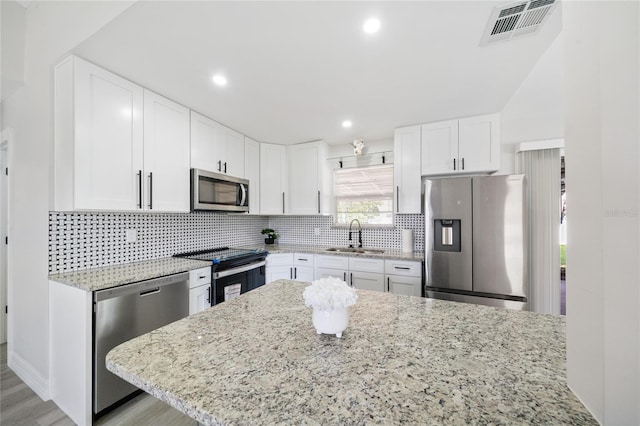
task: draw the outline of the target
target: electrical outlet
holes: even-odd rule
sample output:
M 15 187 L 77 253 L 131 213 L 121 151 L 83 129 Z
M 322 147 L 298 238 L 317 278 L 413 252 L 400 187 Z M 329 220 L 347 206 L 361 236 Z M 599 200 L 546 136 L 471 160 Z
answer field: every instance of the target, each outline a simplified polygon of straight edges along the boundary
M 315 227 L 314 230 L 314 236 L 320 236 L 321 234 L 320 228 L 319 227 Z
M 126 232 L 126 241 L 127 243 L 136 242 L 137 240 L 137 231 L 134 229 L 127 229 Z

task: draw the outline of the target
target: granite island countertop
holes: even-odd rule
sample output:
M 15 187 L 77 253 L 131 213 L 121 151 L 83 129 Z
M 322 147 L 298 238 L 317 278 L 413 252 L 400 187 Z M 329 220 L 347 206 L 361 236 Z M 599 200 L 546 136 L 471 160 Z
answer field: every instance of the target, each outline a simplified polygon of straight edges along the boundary
M 211 266 L 211 262 L 170 257 L 151 260 L 69 272 L 59 274 L 49 275 L 49 280 L 58 282 L 90 292 L 119 286 L 156 278 L 163 276 L 185 272 L 195 269 Z
M 565 355 L 565 318 L 468 304 L 358 290 L 359 300 L 350 308 L 350 322 L 341 339 L 328 335 L 317 335 L 311 321 L 311 309 L 304 306 L 302 295 L 305 283 L 280 280 L 120 345 L 107 354 L 106 363 L 109 370 L 203 424 L 320 424 L 406 423 L 413 424 L 598 424 L 567 387 Z

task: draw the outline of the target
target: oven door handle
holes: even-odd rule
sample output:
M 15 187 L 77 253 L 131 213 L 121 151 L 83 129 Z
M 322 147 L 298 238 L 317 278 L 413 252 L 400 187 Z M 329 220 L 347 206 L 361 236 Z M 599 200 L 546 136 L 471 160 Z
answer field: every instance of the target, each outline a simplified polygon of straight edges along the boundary
M 215 272 L 213 275 L 214 279 L 217 279 L 244 272 L 258 268 L 266 265 L 266 261 L 261 261 L 240 266 L 240 267 L 224 270 L 219 272 Z

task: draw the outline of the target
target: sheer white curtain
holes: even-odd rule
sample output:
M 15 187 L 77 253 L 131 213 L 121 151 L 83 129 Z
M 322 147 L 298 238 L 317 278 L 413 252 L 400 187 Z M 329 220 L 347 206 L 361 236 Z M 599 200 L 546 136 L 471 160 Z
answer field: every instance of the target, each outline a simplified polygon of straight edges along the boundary
M 529 296 L 530 310 L 541 313 L 560 314 L 560 249 L 559 245 L 561 172 L 560 148 L 526 151 L 520 152 L 520 172 L 525 174 L 527 178 L 527 185 L 528 251 Z

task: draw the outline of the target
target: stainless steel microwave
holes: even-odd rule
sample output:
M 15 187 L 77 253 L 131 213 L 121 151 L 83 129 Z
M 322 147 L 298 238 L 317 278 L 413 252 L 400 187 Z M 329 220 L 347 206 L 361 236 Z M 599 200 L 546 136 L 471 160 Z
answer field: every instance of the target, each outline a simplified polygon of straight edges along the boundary
M 214 211 L 237 212 L 249 212 L 249 180 L 234 177 L 223 174 L 211 172 L 199 169 L 191 169 L 191 211 Z

